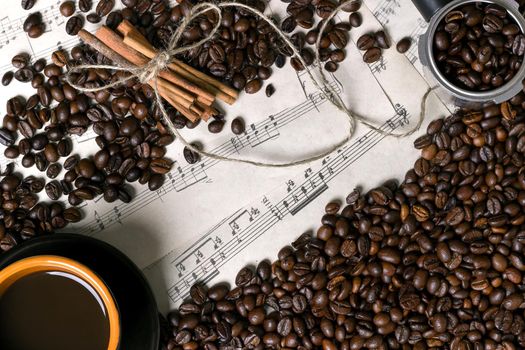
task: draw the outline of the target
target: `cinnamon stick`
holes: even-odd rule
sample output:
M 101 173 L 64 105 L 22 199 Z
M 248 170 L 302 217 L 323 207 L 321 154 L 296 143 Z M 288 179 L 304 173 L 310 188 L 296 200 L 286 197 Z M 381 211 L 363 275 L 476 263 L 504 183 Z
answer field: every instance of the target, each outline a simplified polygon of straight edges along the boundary
M 116 33 L 106 26 L 102 26 L 96 32 L 95 36 L 119 54 L 137 66 L 142 66 L 148 63 L 149 58 L 124 43 L 123 39 Z M 172 71 L 168 70 L 164 70 L 159 73 L 161 77 L 198 96 L 202 96 L 203 98 L 212 100 L 214 99 L 214 95 L 207 91 L 193 84 L 184 78 Z
M 132 67 L 133 64 L 96 37 L 87 31 L 82 29 L 78 34 L 78 35 L 84 42 L 93 48 L 112 61 L 117 65 L 123 67 Z M 159 86 L 159 92 L 162 98 L 163 98 L 174 107 L 178 109 L 183 106 L 181 105 L 182 99 L 175 99 L 170 96 L 170 92 L 174 92 L 172 90 L 168 90 L 166 84 L 161 83 Z M 195 121 L 198 117 L 193 113 L 185 113 L 181 111 L 182 114 L 191 121 Z M 148 84 L 153 87 L 153 82 L 149 81 Z
M 238 97 L 238 93 L 235 89 L 231 88 L 215 79 L 176 59 L 174 59 L 168 67 L 187 79 L 213 92 L 218 99 L 220 99 L 229 104 L 233 104 Z M 156 50 L 132 24 L 126 20 L 123 20 L 116 29 L 124 36 L 124 43 L 128 44 L 128 45 L 151 59 L 157 54 Z

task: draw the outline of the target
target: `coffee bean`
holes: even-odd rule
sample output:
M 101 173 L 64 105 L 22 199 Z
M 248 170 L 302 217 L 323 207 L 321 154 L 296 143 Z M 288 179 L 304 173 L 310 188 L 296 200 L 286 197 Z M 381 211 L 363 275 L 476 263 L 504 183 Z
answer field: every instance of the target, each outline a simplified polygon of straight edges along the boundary
M 1 81 L 3 86 L 6 86 L 10 84 L 14 76 L 14 73 L 11 71 L 7 71 L 2 77 L 2 81 Z
M 95 13 L 91 13 L 86 16 L 86 20 L 90 23 L 91 23 L 95 24 L 100 22 L 101 21 L 101 17 Z
M 259 79 L 255 79 L 248 82 L 245 87 L 245 92 L 249 94 L 253 94 L 257 92 L 261 89 L 262 85 L 262 81 Z
M 231 121 L 231 128 L 232 132 L 236 135 L 238 135 L 242 134 L 245 130 L 245 125 L 243 119 L 239 117 L 236 118 Z
M 85 13 L 90 11 L 92 7 L 92 0 L 79 0 L 78 4 L 79 10 Z M 97 12 L 98 14 L 98 11 Z
M 364 51 L 366 51 L 374 47 L 375 43 L 375 37 L 369 34 L 364 34 L 358 39 L 356 44 L 358 49 Z
M 54 179 L 59 175 L 62 169 L 62 166 L 58 163 L 54 163 L 48 166 L 46 173 L 47 177 Z
M 224 121 L 220 120 L 213 120 L 215 121 L 211 121 L 208 125 L 208 128 L 209 132 L 214 133 L 220 133 L 222 130 L 224 126 Z
M 15 79 L 19 81 L 24 83 L 29 82 L 33 79 L 33 73 L 31 69 L 26 68 L 22 68 L 22 69 L 17 70 L 14 74 Z
M 96 8 L 96 13 L 101 17 L 103 17 L 109 14 L 113 8 L 115 4 L 115 0 L 100 0 L 97 5 Z
M 410 37 L 406 37 L 398 41 L 398 42 L 396 46 L 397 51 L 400 53 L 406 53 L 410 48 L 412 43 L 412 39 Z
M 25 68 L 28 66 L 30 58 L 28 54 L 26 53 L 16 54 L 12 59 L 11 62 L 13 66 L 14 67 L 18 69 Z
M 390 40 L 387 35 L 384 31 L 379 31 L 375 33 L 375 40 L 379 48 L 383 49 L 387 49 L 390 48 Z
M 22 0 L 21 3 L 22 8 L 25 10 L 29 10 L 35 5 L 36 1 L 37 0 Z
M 275 90 L 274 86 L 272 84 L 268 84 L 265 90 L 265 93 L 267 97 L 271 97 L 274 94 Z
M 72 35 L 72 36 L 77 35 L 80 30 L 82 29 L 83 25 L 83 21 L 81 17 L 77 15 L 77 16 L 70 17 L 68 21 L 66 23 L 66 30 L 67 34 Z
M 185 159 L 188 163 L 189 164 L 193 164 L 197 163 L 200 159 L 200 155 L 186 147 L 185 147 L 183 151 L 183 154 Z M 194 145 L 193 145 L 194 147 L 196 146 Z
M 373 63 L 377 61 L 381 58 L 382 52 L 381 54 L 381 49 L 374 47 L 369 49 L 364 53 L 363 58 L 363 60 L 364 62 L 369 64 Z
M 73 15 L 75 11 L 75 3 L 72 1 L 66 1 L 60 4 L 59 10 L 62 16 L 67 17 L 69 17 Z
M 55 180 L 53 180 L 45 185 L 45 190 L 48 197 L 52 200 L 58 200 L 62 194 L 61 186 L 59 182 Z

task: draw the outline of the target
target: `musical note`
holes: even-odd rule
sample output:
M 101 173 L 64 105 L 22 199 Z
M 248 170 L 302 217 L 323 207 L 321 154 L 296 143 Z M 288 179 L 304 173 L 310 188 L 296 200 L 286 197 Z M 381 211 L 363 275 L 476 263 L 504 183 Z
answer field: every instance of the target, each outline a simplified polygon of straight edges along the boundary
M 116 222 L 117 222 L 122 225 L 121 217 L 122 215 L 118 208 L 118 206 L 114 206 L 113 209 L 114 215 L 115 213 L 115 218 Z
M 94 214 L 94 216 L 97 224 L 100 231 L 104 230 L 105 227 L 101 218 L 97 211 L 95 209 Z

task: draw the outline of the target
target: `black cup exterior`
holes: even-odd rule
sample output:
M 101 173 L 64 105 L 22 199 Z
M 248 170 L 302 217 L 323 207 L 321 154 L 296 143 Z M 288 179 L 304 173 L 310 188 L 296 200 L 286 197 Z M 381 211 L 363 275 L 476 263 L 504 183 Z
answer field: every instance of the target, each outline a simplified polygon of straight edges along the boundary
M 37 255 L 54 255 L 61 256 L 75 260 L 87 266 L 101 278 L 111 291 L 118 307 L 121 321 L 121 330 L 119 350 L 159 350 L 160 329 L 157 306 L 152 292 L 143 274 L 130 259 L 117 249 L 106 243 L 89 237 L 73 234 L 65 234 L 61 233 L 34 238 L 19 245 L 0 256 L 0 269 L 5 267 L 21 259 Z

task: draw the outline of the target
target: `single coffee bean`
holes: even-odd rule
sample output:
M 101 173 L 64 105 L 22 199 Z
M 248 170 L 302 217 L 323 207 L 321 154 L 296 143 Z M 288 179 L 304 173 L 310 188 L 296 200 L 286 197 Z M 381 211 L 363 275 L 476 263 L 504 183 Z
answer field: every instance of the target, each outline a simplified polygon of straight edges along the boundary
M 265 90 L 265 93 L 267 97 L 271 97 L 274 93 L 275 92 L 275 88 L 272 84 L 268 84 Z
M 78 6 L 80 10 L 81 11 L 85 13 L 90 11 L 92 7 L 92 0 L 79 0 L 78 2 Z
M 60 5 L 59 10 L 62 16 L 67 17 L 69 17 L 73 15 L 75 11 L 75 3 L 72 1 L 65 1 Z
M 97 5 L 96 10 L 97 16 L 98 14 L 101 18 L 109 14 L 112 10 L 115 4 L 115 0 L 100 0 Z
M 35 25 L 29 28 L 27 32 L 27 33 L 30 38 L 37 38 L 41 36 L 45 31 L 45 26 L 42 22 L 41 24 Z
M 369 64 L 373 63 L 377 61 L 381 58 L 382 52 L 381 54 L 381 49 L 374 47 L 372 48 L 367 50 L 363 56 L 363 60 L 364 62 Z
M 410 37 L 406 37 L 402 39 L 397 43 L 396 48 L 399 53 L 406 53 L 410 48 L 412 43 L 412 39 Z
M 248 82 L 245 87 L 245 92 L 249 94 L 253 94 L 257 92 L 261 89 L 262 85 L 262 81 L 259 79 L 255 79 Z
M 18 69 L 26 68 L 28 66 L 30 58 L 28 54 L 26 53 L 16 54 L 12 59 L 11 62 L 13 66 L 14 67 Z
M 2 80 L 1 81 L 3 86 L 6 86 L 10 84 L 14 76 L 14 73 L 12 71 L 8 71 L 2 76 Z
M 222 130 L 224 126 L 224 121 L 220 120 L 214 120 L 208 124 L 208 128 L 209 132 L 214 133 L 220 133 Z
M 72 35 L 72 36 L 77 35 L 80 30 L 81 30 L 83 26 L 83 22 L 81 17 L 79 16 L 74 16 L 69 18 L 69 19 L 66 23 L 66 30 L 67 34 Z
M 359 12 L 355 12 L 349 15 L 349 22 L 351 25 L 351 26 L 356 28 L 361 26 L 362 22 L 362 17 Z
M 56 180 L 53 180 L 45 185 L 45 190 L 48 197 L 52 200 L 58 200 L 62 194 L 62 191 L 60 183 Z
M 183 155 L 188 164 L 193 164 L 197 163 L 200 159 L 200 155 L 186 147 L 183 150 Z M 192 146 L 196 147 L 196 145 L 194 145 Z
M 54 179 L 59 175 L 62 169 L 62 166 L 58 163 L 52 163 L 54 164 L 50 164 L 46 172 L 47 177 Z
M 86 20 L 90 23 L 91 23 L 95 24 L 100 22 L 101 21 L 101 17 L 97 14 L 95 13 L 91 13 L 86 16 Z
M 245 130 L 245 124 L 242 118 L 238 117 L 234 119 L 233 119 L 231 123 L 231 128 L 232 132 L 236 135 L 238 135 L 242 134 Z
M 374 47 L 374 46 L 376 42 L 375 37 L 369 34 L 364 34 L 358 39 L 356 44 L 358 49 L 364 51 L 366 51 Z
M 387 35 L 384 31 L 379 31 L 375 33 L 375 38 L 376 42 L 379 47 L 379 48 L 386 49 L 390 48 L 390 40 Z
M 36 1 L 37 0 L 22 0 L 21 3 L 22 8 L 25 10 L 29 10 L 35 5 Z

